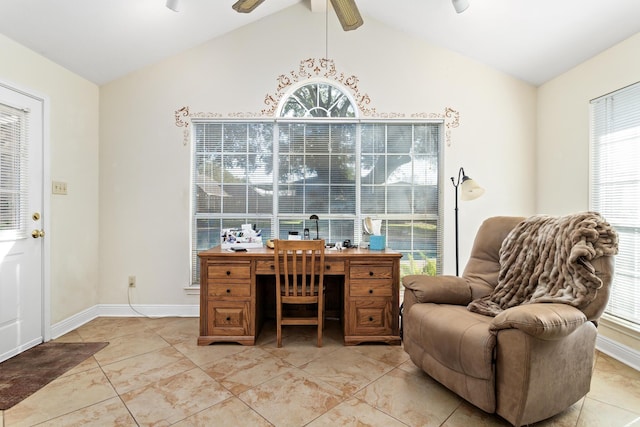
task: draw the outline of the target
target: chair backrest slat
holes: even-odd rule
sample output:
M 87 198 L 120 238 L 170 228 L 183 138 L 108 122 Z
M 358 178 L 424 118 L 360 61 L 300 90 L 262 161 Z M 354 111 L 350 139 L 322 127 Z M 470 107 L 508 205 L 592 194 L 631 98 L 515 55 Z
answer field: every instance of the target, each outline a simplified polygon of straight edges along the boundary
M 284 296 L 291 297 L 299 297 L 312 296 L 321 289 L 324 273 L 324 240 L 305 240 L 301 241 L 287 240 L 274 240 L 274 264 L 276 271 L 276 281 Z

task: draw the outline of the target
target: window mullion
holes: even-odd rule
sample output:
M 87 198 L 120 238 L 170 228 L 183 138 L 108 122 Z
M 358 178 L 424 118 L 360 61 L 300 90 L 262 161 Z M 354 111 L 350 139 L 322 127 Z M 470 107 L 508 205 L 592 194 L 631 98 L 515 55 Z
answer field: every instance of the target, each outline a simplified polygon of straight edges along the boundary
M 362 211 L 362 204 L 361 200 L 362 194 L 362 190 L 361 186 L 362 180 L 361 172 L 362 162 L 362 124 L 358 123 L 356 126 L 355 159 L 355 201 L 356 205 L 355 210 L 354 237 L 359 240 L 362 235 L 362 222 L 363 218 Z
M 273 214 L 271 220 L 272 228 L 274 236 L 278 236 L 280 231 L 279 228 L 279 222 L 277 219 L 279 215 L 278 199 L 279 191 L 280 161 L 279 163 L 280 147 L 280 123 L 276 122 L 274 126 L 273 144 L 272 177 L 273 185 L 272 210 Z

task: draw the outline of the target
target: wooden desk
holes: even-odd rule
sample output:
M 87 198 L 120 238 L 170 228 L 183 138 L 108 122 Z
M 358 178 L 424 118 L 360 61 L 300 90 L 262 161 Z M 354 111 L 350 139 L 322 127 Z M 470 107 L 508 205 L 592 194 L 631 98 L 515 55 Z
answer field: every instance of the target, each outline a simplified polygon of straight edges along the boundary
M 200 253 L 200 334 L 197 345 L 206 345 L 216 342 L 235 342 L 246 345 L 254 345 L 264 317 L 266 288 L 271 287 L 275 293 L 275 274 L 273 250 L 266 248 L 249 249 L 245 252 L 235 253 L 216 247 Z M 366 342 L 382 342 L 395 345 L 400 345 L 399 320 L 400 253 L 392 250 L 376 251 L 352 248 L 340 251 L 330 250 L 325 251 L 325 282 L 333 279 L 343 285 L 342 321 L 345 345 L 354 345 Z

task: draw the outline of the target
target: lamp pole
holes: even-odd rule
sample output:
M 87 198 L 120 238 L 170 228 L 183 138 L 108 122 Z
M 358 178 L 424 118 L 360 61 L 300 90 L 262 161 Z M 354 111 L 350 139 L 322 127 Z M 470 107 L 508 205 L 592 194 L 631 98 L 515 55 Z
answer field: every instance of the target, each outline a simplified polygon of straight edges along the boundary
M 466 175 L 463 168 L 461 167 L 458 173 L 457 182 L 452 176 L 451 178 L 455 191 L 455 235 L 456 257 L 456 276 L 460 275 L 458 266 L 459 262 L 458 233 L 459 235 L 458 224 L 458 186 L 461 186 L 461 200 L 466 201 L 473 200 L 481 196 L 486 191 L 473 180 Z
M 461 167 L 459 170 L 457 182 L 452 176 L 451 180 L 454 187 L 455 197 L 455 209 L 454 207 L 455 215 L 455 256 L 456 276 L 460 275 L 459 274 L 459 248 L 458 242 L 459 236 L 458 213 L 458 187 L 461 181 L 461 177 L 465 177 L 464 173 L 464 169 Z

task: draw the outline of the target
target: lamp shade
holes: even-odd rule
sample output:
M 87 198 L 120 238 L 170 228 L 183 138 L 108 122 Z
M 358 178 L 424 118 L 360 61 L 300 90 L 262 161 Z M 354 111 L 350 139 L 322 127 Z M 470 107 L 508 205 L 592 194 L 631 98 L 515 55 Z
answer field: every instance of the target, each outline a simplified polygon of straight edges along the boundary
M 461 200 L 466 201 L 474 200 L 484 194 L 485 190 L 480 186 L 472 179 L 466 176 L 463 176 L 462 182 L 460 185 L 460 194 Z
M 452 0 L 453 6 L 457 13 L 461 13 L 465 11 L 469 6 L 469 4 L 468 0 Z

